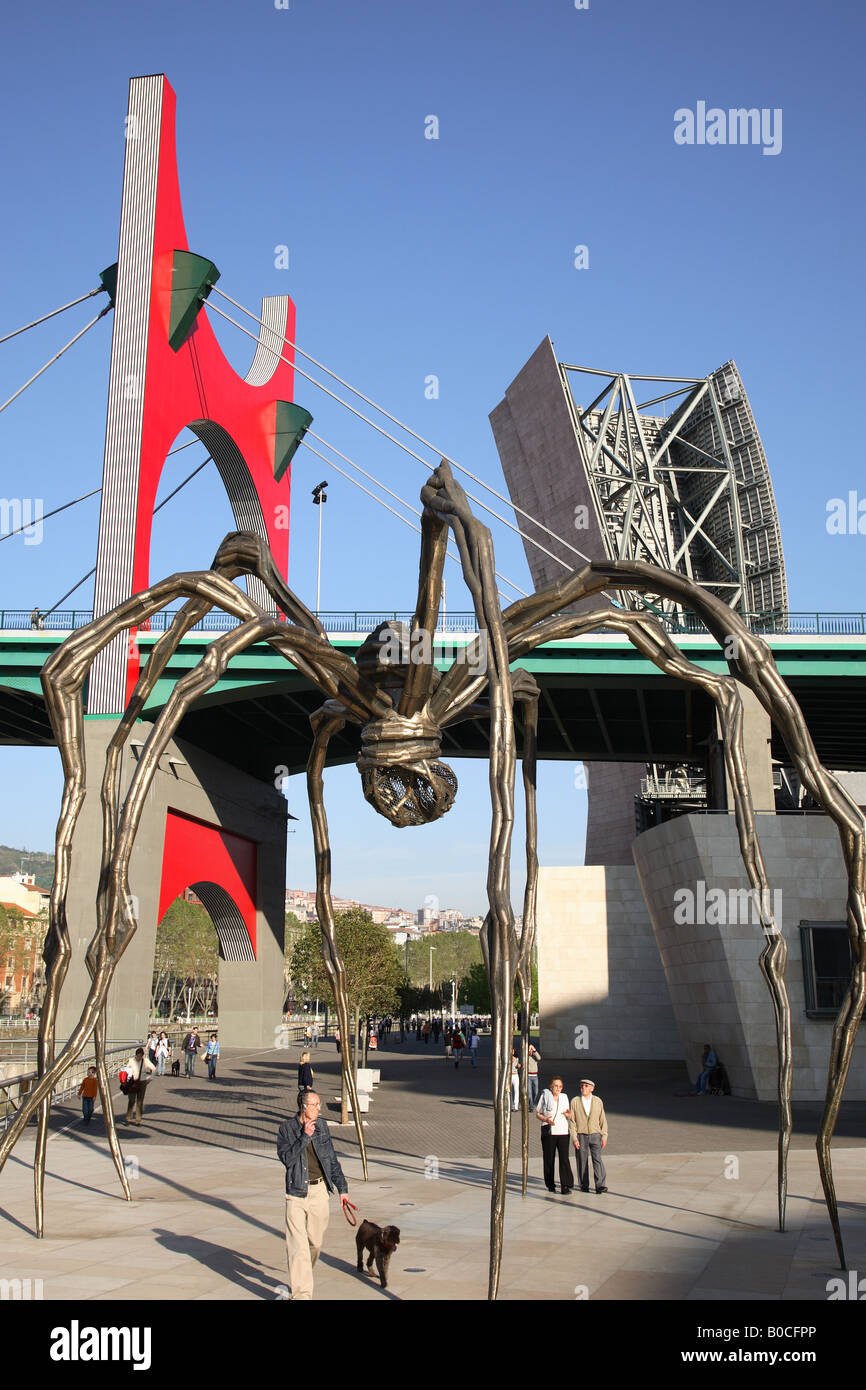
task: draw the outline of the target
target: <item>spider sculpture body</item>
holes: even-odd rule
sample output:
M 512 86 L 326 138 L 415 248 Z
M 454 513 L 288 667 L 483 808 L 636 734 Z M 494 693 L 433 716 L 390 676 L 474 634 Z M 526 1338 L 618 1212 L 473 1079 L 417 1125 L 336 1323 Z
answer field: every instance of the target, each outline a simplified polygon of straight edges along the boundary
M 322 788 L 330 738 L 348 722 L 361 727 L 358 765 L 365 799 L 396 827 L 424 824 L 445 815 L 457 794 L 457 777 L 440 756 L 441 731 L 463 718 L 489 719 L 492 816 L 487 879 L 488 911 L 480 941 L 491 983 L 494 1123 L 489 1296 L 495 1299 L 499 1284 L 511 1116 L 510 1085 L 512 1002 L 516 984 L 523 1012 L 522 1123 L 523 1193 L 526 1189 L 528 1151 L 529 966 L 535 931 L 536 859 L 535 773 L 538 687 L 515 662 L 541 643 L 603 629 L 620 631 L 664 672 L 707 691 L 718 711 L 744 866 L 760 910 L 765 942 L 759 961 L 771 995 L 777 1033 L 779 1117 L 778 1184 L 779 1227 L 784 1230 L 792 1077 L 791 1017 L 784 978 L 787 944 L 766 906 L 773 900 L 758 839 L 743 752 L 740 682 L 751 688 L 780 731 L 805 789 L 838 825 L 848 876 L 848 925 L 854 970 L 833 1034 L 826 1101 L 817 1139 L 819 1166 L 840 1261 L 844 1258 L 829 1150 L 866 994 L 866 821 L 856 805 L 818 759 L 799 707 L 776 669 L 770 650 L 731 609 L 681 575 L 636 562 L 596 562 L 501 611 L 496 590 L 492 540 L 444 461 L 424 487 L 420 576 L 412 636 L 435 630 L 448 535 L 454 534 L 480 633 L 443 676 L 428 659 L 394 660 L 407 635 L 385 623 L 364 642 L 355 661 L 332 648 L 319 621 L 284 584 L 263 541 L 249 533 L 233 533 L 223 541 L 210 571 L 178 574 L 157 583 L 72 635 L 44 665 L 42 683 L 65 774 L 46 950 L 46 994 L 40 1023 L 38 1079 L 0 1143 L 0 1168 L 34 1114 L 39 1113 L 34 1167 L 37 1235 L 44 1231 L 43 1195 L 48 1118 L 52 1090 L 93 1037 L 102 1099 L 115 1165 L 127 1199 L 130 1194 L 114 1123 L 105 1052 L 105 1005 L 115 968 L 136 927 L 128 881 L 130 856 L 148 791 L 163 751 L 190 705 L 217 682 L 233 656 L 263 640 L 305 674 L 327 697 L 310 719 L 314 735 L 306 773 L 316 856 L 317 914 L 342 1037 L 351 1037 L 344 973 L 336 938 L 331 891 L 331 854 Z M 82 692 L 93 658 L 111 641 L 182 595 L 187 601 L 152 651 L 107 750 L 101 788 L 104 832 L 95 929 L 85 958 L 92 982 L 81 1017 L 60 1056 L 55 1058 L 54 1033 L 59 998 L 71 951 L 66 914 L 73 830 L 86 793 Z M 692 609 L 731 658 L 729 676 L 717 676 L 688 662 L 650 613 L 605 607 L 576 613 L 572 605 L 607 590 L 659 593 Z M 238 620 L 238 626 L 214 640 L 197 666 L 180 679 L 147 736 L 125 799 L 120 802 L 120 756 L 146 701 L 184 635 L 216 604 Z M 522 933 L 516 933 L 509 881 L 516 761 L 514 703 L 522 707 L 527 872 Z M 284 617 L 276 621 L 231 581 L 242 574 L 259 576 Z M 368 1166 L 353 1072 L 345 1048 L 341 1060 L 365 1174 Z

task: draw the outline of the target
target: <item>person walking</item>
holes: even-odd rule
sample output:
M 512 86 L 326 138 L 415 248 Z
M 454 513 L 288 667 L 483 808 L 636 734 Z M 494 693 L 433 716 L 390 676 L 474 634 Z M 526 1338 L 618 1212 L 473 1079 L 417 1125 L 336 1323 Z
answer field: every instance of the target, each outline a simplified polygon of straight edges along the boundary
M 696 1081 L 696 1089 L 698 1095 L 706 1095 L 709 1078 L 718 1061 L 717 1056 L 710 1044 L 706 1043 L 703 1049 L 701 1064 L 702 1069 Z
M 541 1122 L 541 1137 L 545 1186 L 549 1192 L 556 1193 L 555 1164 L 558 1154 L 560 1187 L 562 1195 L 569 1195 L 575 1184 L 570 1162 L 569 1145 L 570 1128 L 569 1117 L 569 1099 L 563 1089 L 563 1078 L 552 1076 L 549 1087 L 542 1090 L 536 1113 Z
M 317 1017 L 312 1025 L 311 1032 L 311 1042 L 313 1047 L 317 1047 L 320 1039 L 320 1025 Z
M 298 1089 L 299 1093 L 309 1090 L 313 1090 L 314 1084 L 314 1074 L 311 1065 L 311 1055 L 308 1050 L 304 1050 L 301 1054 L 298 1069 Z
M 516 1055 L 516 1051 L 512 1048 L 511 1065 L 511 1109 L 515 1112 L 519 1110 L 520 1102 L 520 1074 L 521 1064 Z
M 577 1155 L 579 1184 L 583 1192 L 589 1192 L 589 1162 L 591 1156 L 596 1193 L 600 1194 L 608 1191 L 606 1184 L 606 1172 L 601 1153 L 606 1148 L 608 1137 L 608 1126 L 601 1098 L 594 1095 L 595 1082 L 584 1078 L 580 1084 L 580 1096 L 572 1102 L 569 1114 L 569 1129 Z
M 339 1058 L 340 1052 L 340 1031 L 339 1027 L 334 1029 L 334 1041 L 337 1045 L 337 1055 Z
M 156 1066 L 146 1057 L 144 1048 L 140 1046 L 126 1064 L 127 1078 L 126 1086 L 127 1106 L 126 1122 L 141 1126 L 146 1089 L 149 1083 L 147 1072 L 155 1072 Z
M 150 1034 L 147 1040 L 146 1047 L 148 1060 L 156 1066 L 157 1059 L 156 1054 L 159 1041 L 157 1032 L 154 1029 Z
M 452 1038 L 452 1048 L 455 1060 L 454 1063 L 455 1069 L 459 1069 L 462 1053 L 466 1045 L 465 1039 L 460 1029 L 455 1029 Z
M 211 1033 L 210 1037 L 205 1049 L 205 1058 L 208 1070 L 208 1079 L 212 1080 L 216 1078 L 216 1068 L 220 1052 L 220 1045 L 216 1033 Z
M 84 1125 L 89 1125 L 94 1111 L 95 1099 L 98 1093 L 97 1071 L 95 1067 L 90 1067 L 86 1076 L 82 1081 L 77 1093 L 82 1099 L 82 1115 Z
M 182 1046 L 185 1063 L 185 1074 L 186 1078 L 194 1077 L 196 1058 L 200 1049 L 200 1041 L 197 1028 L 193 1027 L 184 1038 Z
M 528 1052 L 528 1095 L 530 1108 L 535 1108 L 537 1102 L 539 1086 L 539 1073 L 538 1064 L 541 1059 L 541 1055 L 534 1046 L 530 1044 Z
M 479 1038 L 477 1028 L 473 1027 L 469 1039 L 469 1053 L 471 1065 L 474 1069 L 477 1064 L 478 1051 L 479 1047 Z
M 166 1064 L 171 1055 L 172 1050 L 166 1031 L 160 1033 L 156 1051 L 157 1075 L 162 1076 L 165 1074 Z
M 432 1030 L 430 1021 L 429 1019 L 424 1022 L 422 1030 L 422 1034 L 425 1045 L 428 1046 Z
M 313 1296 L 313 1270 L 321 1250 L 329 1219 L 329 1194 L 335 1190 L 339 1193 L 342 1209 L 348 1202 L 348 1186 L 335 1151 L 327 1124 L 320 1114 L 320 1097 L 313 1091 L 307 1091 L 298 1097 L 298 1114 L 287 1119 L 280 1126 L 277 1142 L 277 1152 L 286 1169 L 286 1244 L 291 1301 L 311 1300 Z

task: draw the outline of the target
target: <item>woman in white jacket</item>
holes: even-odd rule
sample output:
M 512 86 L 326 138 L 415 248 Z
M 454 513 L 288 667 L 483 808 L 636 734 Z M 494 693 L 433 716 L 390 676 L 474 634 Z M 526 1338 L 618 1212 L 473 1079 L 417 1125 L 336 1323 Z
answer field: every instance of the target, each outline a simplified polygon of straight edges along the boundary
M 157 1074 L 161 1076 L 165 1074 L 166 1064 L 171 1055 L 172 1051 L 171 1046 L 166 1033 L 163 1030 L 160 1034 L 156 1050 Z
M 554 1166 L 557 1153 L 559 1157 L 560 1190 L 564 1196 L 570 1194 L 574 1185 L 574 1177 L 570 1160 L 570 1145 L 568 1119 L 569 1109 L 569 1097 L 564 1093 L 562 1077 L 552 1077 L 548 1088 L 542 1091 L 536 1111 L 541 1123 L 541 1134 L 545 1185 L 550 1193 L 556 1191 Z

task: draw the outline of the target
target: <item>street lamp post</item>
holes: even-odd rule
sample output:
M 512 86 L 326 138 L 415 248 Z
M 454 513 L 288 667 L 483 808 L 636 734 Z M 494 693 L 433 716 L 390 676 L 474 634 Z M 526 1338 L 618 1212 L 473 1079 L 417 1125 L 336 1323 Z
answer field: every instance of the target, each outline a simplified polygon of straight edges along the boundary
M 431 997 L 430 1004 L 428 1012 L 428 1016 L 432 1016 L 432 956 L 436 948 L 432 946 L 429 949 L 429 989 Z
M 327 481 L 322 481 L 312 490 L 313 504 L 319 508 L 318 529 L 317 583 L 316 590 L 316 613 L 318 617 L 320 606 L 320 589 L 322 542 L 322 505 L 327 502 Z

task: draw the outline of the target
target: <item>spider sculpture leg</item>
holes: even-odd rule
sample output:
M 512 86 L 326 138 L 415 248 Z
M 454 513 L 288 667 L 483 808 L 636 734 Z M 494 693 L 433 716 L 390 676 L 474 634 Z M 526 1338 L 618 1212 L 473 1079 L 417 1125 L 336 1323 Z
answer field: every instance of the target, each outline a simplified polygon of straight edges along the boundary
M 486 679 L 490 702 L 490 757 L 491 827 L 487 882 L 489 909 L 487 925 L 493 1037 L 494 1148 L 491 1205 L 491 1257 L 488 1296 L 492 1301 L 497 1295 L 500 1277 L 511 1119 L 510 1092 L 510 1063 L 513 1044 L 513 995 L 518 959 L 510 894 L 510 851 L 514 811 L 515 746 L 508 650 L 497 594 L 491 532 L 473 516 L 462 488 L 455 482 L 445 462 L 432 475 L 420 493 L 425 509 L 451 526 L 459 551 L 464 577 L 472 596 L 481 637 L 486 641 L 487 661 Z M 437 696 L 430 700 L 431 711 Z
M 307 765 L 307 782 L 316 861 L 316 908 L 322 937 L 324 964 L 332 986 L 343 1045 L 341 1049 L 341 1067 L 344 1094 L 348 1093 L 355 1125 L 365 1181 L 368 1177 L 367 1156 L 352 1056 L 357 1044 L 350 1024 L 345 973 L 337 942 L 335 920 L 331 895 L 331 854 L 324 801 L 323 774 L 330 738 L 344 727 L 345 711 L 334 702 L 334 710 L 326 706 L 311 717 L 314 733 L 314 742 Z
M 866 1000 L 866 817 L 840 783 L 820 762 L 800 707 L 782 678 L 768 646 L 720 601 L 702 592 L 691 598 L 690 606 L 700 613 L 709 629 L 724 646 L 734 637 L 733 656 L 728 662 L 733 675 L 752 689 L 783 739 L 805 790 L 837 824 L 848 878 L 847 918 L 852 960 L 852 975 L 833 1030 L 825 1103 L 816 1140 L 819 1170 L 841 1267 L 846 1267 L 830 1153 L 830 1146 Z M 780 945 L 763 957 L 762 969 L 768 981 L 784 963 L 784 953 Z M 618 562 L 612 567 L 617 574 L 624 569 L 637 571 L 643 589 L 651 587 L 646 565 Z M 664 574 L 664 582 L 669 591 L 682 590 L 683 578 Z M 780 1049 L 780 1070 L 784 1062 Z
M 72 1065 L 96 1027 L 117 962 L 135 927 L 126 886 L 128 861 L 146 795 L 160 754 L 188 705 L 216 680 L 236 650 L 262 637 L 291 658 L 329 694 L 345 684 L 344 697 L 350 708 L 357 708 L 363 686 L 353 665 L 317 633 L 273 622 L 237 588 L 216 572 L 172 576 L 76 633 L 47 662 L 43 672 L 43 687 L 66 776 L 57 840 L 57 872 L 52 898 L 51 929 L 46 947 L 47 985 L 40 1044 L 44 1071 L 0 1143 L 0 1168 L 35 1110 L 44 1105 L 61 1076 Z M 121 630 L 137 626 L 177 596 L 191 596 L 194 602 L 203 600 L 207 610 L 215 601 L 240 620 L 242 627 L 212 645 L 199 667 L 179 684 L 150 736 L 125 803 L 118 851 L 111 808 L 116 789 L 115 769 L 122 736 L 109 748 L 103 792 L 106 845 L 97 908 L 97 929 L 87 957 L 93 983 L 83 1013 L 59 1060 L 53 1061 L 55 1011 L 69 955 L 66 904 L 72 835 L 83 798 L 85 774 L 81 691 L 94 656 Z M 44 1183 L 45 1128 L 35 1162 L 37 1193 Z M 197 619 L 188 607 L 175 621 L 174 634 Z M 257 538 L 242 535 L 224 542 L 238 541 L 249 550 L 261 545 Z M 161 650 L 167 661 L 172 634 L 167 634 L 152 655 Z M 123 736 L 130 732 L 134 718 L 129 710 Z M 140 693 L 151 666 L 136 687 Z M 297 603 L 297 614 L 302 620 L 306 611 Z M 107 1116 L 110 1129 L 113 1118 L 109 1105 Z M 160 746 L 153 760 L 154 738 Z
M 38 1079 L 54 1068 L 56 1012 L 69 961 L 69 940 L 66 909 L 73 832 L 85 794 L 86 769 L 81 691 L 91 660 L 118 628 L 115 614 L 110 614 L 76 633 L 45 665 L 42 683 L 64 770 L 64 792 L 56 839 L 56 873 L 52 891 L 50 925 L 44 956 L 46 963 L 46 996 L 40 1018 Z M 152 654 L 152 661 L 140 678 L 128 710 L 107 751 L 103 793 L 105 835 L 102 870 L 106 872 L 115 827 L 116 804 L 112 808 L 111 791 L 116 803 L 119 755 L 145 699 L 184 632 L 210 608 L 212 601 L 199 599 L 186 606 Z M 48 1089 L 40 1106 L 34 1158 L 36 1233 L 41 1237 L 44 1227 L 44 1175 L 51 1093 Z M 117 1135 L 107 1071 L 97 1055 L 97 1069 L 109 1146 L 126 1197 L 130 1194 Z M 86 960 L 92 979 L 96 965 L 90 952 Z M 125 608 L 138 609 L 142 605 L 133 599 Z M 0 1146 L 0 1169 L 8 1150 Z M 156 602 L 145 616 L 163 604 Z
M 769 913 L 770 887 L 756 831 L 751 793 L 745 768 L 742 735 L 742 705 L 735 680 L 710 673 L 688 661 L 657 621 L 645 613 L 599 610 L 574 617 L 564 615 L 551 619 L 512 643 L 512 655 L 521 655 L 541 641 L 555 640 L 603 627 L 623 632 L 637 648 L 665 673 L 703 688 L 716 704 L 722 729 L 726 767 L 733 794 L 741 854 L 749 881 L 756 894 L 761 926 L 766 939 L 759 963 L 770 993 L 776 1022 L 779 1063 L 777 1071 L 777 1091 L 779 1107 L 778 1198 L 780 1230 L 784 1230 L 787 1183 L 787 1156 L 792 1126 L 791 1106 L 792 1060 L 790 1007 L 784 977 L 787 949 L 785 940 Z
M 535 692 L 522 700 L 524 726 L 522 764 L 525 807 L 526 879 L 523 908 L 523 924 L 520 938 L 516 979 L 519 992 L 522 1024 L 520 1090 L 521 1116 L 521 1191 L 524 1198 L 527 1194 L 530 1126 L 529 1077 L 530 1015 L 532 982 L 532 955 L 535 943 L 538 864 L 537 845 L 536 767 L 539 692 L 536 685 Z
M 123 810 L 114 853 L 107 873 L 102 873 L 96 907 L 97 928 L 86 957 L 92 982 L 81 1016 L 62 1053 L 39 1080 L 0 1145 L 0 1167 L 35 1109 L 45 1106 L 55 1085 L 77 1058 L 96 1029 L 119 960 L 136 928 L 128 886 L 128 865 L 145 801 L 160 757 L 185 710 L 220 677 L 232 655 L 276 625 L 266 614 L 244 621 L 241 626 L 212 644 L 204 660 L 178 683 L 148 737 L 134 775 Z M 45 1162 L 46 1126 L 41 1126 L 34 1163 L 37 1217 L 41 1218 Z M 110 1130 L 114 1124 L 111 1106 L 105 1116 Z
M 118 1136 L 113 1106 L 112 1084 L 107 1065 L 105 1045 L 106 1041 L 106 1009 L 104 1005 L 99 1014 L 94 1031 L 94 1044 L 99 1090 L 109 1147 L 112 1157 L 126 1200 L 132 1200 L 128 1177 Z
M 723 603 L 682 576 L 639 562 L 596 562 L 563 581 L 512 605 L 503 616 L 507 634 L 518 643 L 531 631 L 534 635 L 530 647 L 548 639 L 548 616 L 604 588 L 657 592 L 692 609 L 726 650 L 733 639 L 735 656 L 728 661 L 732 674 L 754 692 L 781 735 L 806 791 L 837 824 L 848 877 L 848 927 L 853 963 L 851 981 L 834 1027 L 825 1104 L 817 1139 L 819 1168 L 840 1262 L 845 1267 L 829 1148 L 866 998 L 866 819 L 846 791 L 820 762 L 798 704 L 780 676 L 769 648 Z M 780 1164 L 787 1151 L 787 1137 L 790 1133 L 790 1046 L 785 1040 L 790 1018 L 782 993 L 786 949 L 783 941 L 769 940 L 760 965 L 774 998 L 777 1026 L 780 1109 Z M 436 696 L 447 698 L 447 676 Z M 780 1183 L 780 1215 L 784 1215 L 784 1190 Z M 739 753 L 740 779 L 745 779 L 745 768 Z M 460 681 L 457 676 L 451 684 L 456 694 Z

